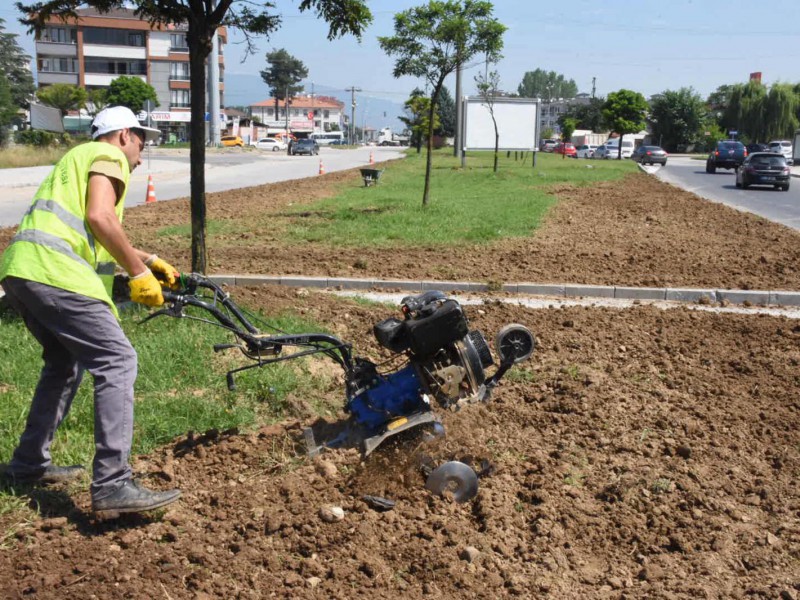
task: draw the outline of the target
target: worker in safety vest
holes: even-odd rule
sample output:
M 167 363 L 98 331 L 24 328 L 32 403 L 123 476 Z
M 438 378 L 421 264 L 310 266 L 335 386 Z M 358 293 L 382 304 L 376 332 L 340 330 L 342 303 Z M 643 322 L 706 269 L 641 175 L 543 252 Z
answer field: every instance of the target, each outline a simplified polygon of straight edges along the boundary
M 27 327 L 42 346 L 44 364 L 24 430 L 4 477 L 13 482 L 45 484 L 72 480 L 82 475 L 83 466 L 56 466 L 51 462 L 50 448 L 56 429 L 67 415 L 85 369 L 94 377 L 95 451 L 91 489 L 92 507 L 98 515 L 147 511 L 167 505 L 180 497 L 180 490 L 150 491 L 134 481 L 129 461 L 133 429 L 134 383 L 137 373 L 137 355 L 120 326 L 111 291 L 116 263 L 129 273 L 131 300 L 150 306 L 163 305 L 162 288 L 154 273 L 169 284 L 175 284 L 176 270 L 162 259 L 134 248 L 120 225 L 131 172 L 140 164 L 145 141 L 158 139 L 159 130 L 141 126 L 131 109 L 119 106 L 99 111 L 92 124 L 92 141 L 68 151 L 40 186 L 15 235 L 0 260 L 0 282 L 11 306 L 20 313 Z

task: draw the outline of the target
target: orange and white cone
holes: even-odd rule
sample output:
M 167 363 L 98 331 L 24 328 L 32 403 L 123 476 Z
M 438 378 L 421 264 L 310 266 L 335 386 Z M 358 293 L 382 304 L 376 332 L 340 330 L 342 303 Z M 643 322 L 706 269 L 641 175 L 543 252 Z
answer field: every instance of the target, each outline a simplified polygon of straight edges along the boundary
M 156 197 L 153 180 L 152 175 L 148 175 L 148 181 L 147 190 L 146 203 L 152 203 L 156 202 Z
M 318 174 L 320 175 L 324 175 L 325 174 L 325 170 L 322 159 L 321 161 L 320 159 L 319 166 L 319 170 Z
M 370 165 L 374 165 L 375 163 L 373 153 L 374 152 L 370 151 L 369 159 L 369 163 Z

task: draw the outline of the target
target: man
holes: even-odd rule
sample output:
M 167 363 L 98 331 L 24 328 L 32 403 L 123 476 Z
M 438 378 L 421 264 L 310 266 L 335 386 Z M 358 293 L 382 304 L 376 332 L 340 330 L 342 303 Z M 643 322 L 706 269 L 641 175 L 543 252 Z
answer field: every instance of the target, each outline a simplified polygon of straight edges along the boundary
M 72 480 L 83 473 L 83 466 L 53 466 L 49 450 L 56 430 L 67 414 L 85 369 L 94 377 L 95 452 L 91 490 L 92 508 L 100 516 L 113 516 L 118 513 L 147 511 L 164 506 L 180 498 L 180 490 L 150 491 L 134 481 L 129 461 L 133 429 L 134 382 L 137 374 L 137 355 L 119 325 L 111 293 L 115 264 L 121 265 L 130 276 L 131 300 L 150 306 L 160 306 L 164 301 L 157 273 L 167 284 L 175 284 L 175 269 L 163 260 L 134 248 L 120 225 L 130 174 L 140 163 L 145 142 L 158 138 L 159 130 L 142 127 L 130 109 L 117 106 L 100 111 L 92 123 L 92 141 L 70 150 L 56 165 L 41 186 L 0 262 L 0 281 L 9 302 L 21 315 L 28 329 L 42 346 L 44 363 L 25 428 L 5 475 L 11 482 L 50 483 Z

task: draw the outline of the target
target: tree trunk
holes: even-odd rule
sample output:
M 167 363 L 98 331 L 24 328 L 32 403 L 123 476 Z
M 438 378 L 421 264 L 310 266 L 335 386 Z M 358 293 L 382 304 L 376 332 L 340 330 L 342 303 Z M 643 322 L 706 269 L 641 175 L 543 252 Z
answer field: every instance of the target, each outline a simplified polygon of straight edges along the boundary
M 621 132 L 619 138 L 618 142 L 619 146 L 618 147 L 618 159 L 621 160 L 622 144 L 623 135 Z
M 490 111 L 493 122 L 495 133 L 494 163 L 494 169 L 493 167 L 494 174 L 498 172 L 499 143 L 499 132 L 495 116 L 494 117 L 493 109 Z
M 192 272 L 205 274 L 207 269 L 207 255 L 205 235 L 206 222 L 205 179 L 204 167 L 206 154 L 205 137 L 205 112 L 206 84 L 205 59 L 210 54 L 210 39 L 206 40 L 206 35 L 195 22 L 190 21 L 188 36 L 187 36 L 190 49 L 190 83 L 191 105 L 190 142 L 190 192 Z
M 427 143 L 427 149 L 426 166 L 423 199 L 423 206 L 427 206 L 429 202 L 429 196 L 430 180 L 432 165 L 432 158 L 433 142 L 432 142 L 434 127 L 434 118 L 436 106 L 435 101 L 438 95 L 443 82 L 440 82 L 435 88 L 432 94 L 430 104 Z

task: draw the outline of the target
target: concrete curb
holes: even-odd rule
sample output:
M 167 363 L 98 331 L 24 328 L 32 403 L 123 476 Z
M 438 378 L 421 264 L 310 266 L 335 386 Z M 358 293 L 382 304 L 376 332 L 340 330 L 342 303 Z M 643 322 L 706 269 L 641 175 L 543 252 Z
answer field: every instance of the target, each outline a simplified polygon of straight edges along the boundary
M 747 290 L 700 288 L 650 288 L 623 286 L 606 286 L 566 284 L 508 283 L 498 289 L 485 283 L 456 281 L 406 280 L 389 280 L 333 277 L 305 277 L 296 275 L 274 276 L 221 274 L 209 276 L 212 280 L 220 284 L 235 285 L 281 285 L 291 287 L 303 287 L 323 289 L 330 288 L 337 290 L 369 290 L 374 289 L 415 292 L 420 292 L 435 289 L 447 292 L 486 292 L 499 291 L 528 296 L 547 296 L 551 297 L 670 301 L 682 303 L 726 303 L 759 306 L 800 306 L 800 292 L 777 290 Z

